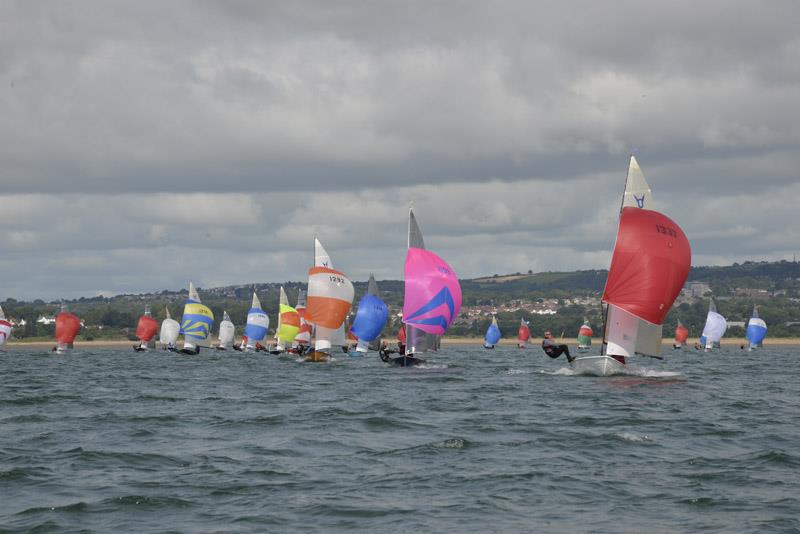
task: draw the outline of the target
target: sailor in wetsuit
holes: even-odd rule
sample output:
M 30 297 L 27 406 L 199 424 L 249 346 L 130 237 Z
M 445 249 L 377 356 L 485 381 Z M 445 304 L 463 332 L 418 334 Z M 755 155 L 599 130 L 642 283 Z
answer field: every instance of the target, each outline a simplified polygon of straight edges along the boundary
M 405 355 L 405 345 L 398 343 L 398 350 L 390 349 L 387 342 L 383 341 L 379 351 L 379 355 L 382 361 L 396 366 L 405 367 L 416 366 L 427 362 L 426 360 L 409 355 Z M 401 354 L 393 358 L 389 356 L 393 354 Z
M 554 340 L 550 331 L 546 331 L 542 343 L 542 347 L 544 351 L 549 357 L 554 359 L 559 357 L 563 353 L 570 364 L 575 358 L 570 355 L 568 347 L 566 344 L 559 344 Z

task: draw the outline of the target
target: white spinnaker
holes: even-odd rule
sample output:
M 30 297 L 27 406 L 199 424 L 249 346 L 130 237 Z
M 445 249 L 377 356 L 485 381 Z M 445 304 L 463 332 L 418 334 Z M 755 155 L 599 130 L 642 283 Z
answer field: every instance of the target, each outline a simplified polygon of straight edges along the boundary
M 715 343 L 719 343 L 727 328 L 727 321 L 722 315 L 715 311 L 709 310 L 702 335 L 706 340 L 706 348 L 712 348 Z
M 645 179 L 640 167 L 635 157 L 631 155 L 627 176 L 625 189 L 623 199 L 622 207 L 629 206 L 653 210 L 654 206 L 650 187 Z
M 176 320 L 172 319 L 168 308 L 166 311 L 166 317 L 161 325 L 159 339 L 163 346 L 174 346 L 177 341 L 179 335 L 180 327 L 179 323 Z
M 219 328 L 219 347 L 228 349 L 233 344 L 235 332 L 235 327 L 226 311 L 223 314 L 223 319 L 220 323 Z
M 656 357 L 660 356 L 663 326 L 650 323 L 614 305 L 609 303 L 606 322 L 607 326 L 606 332 L 607 354 L 626 356 L 639 355 Z

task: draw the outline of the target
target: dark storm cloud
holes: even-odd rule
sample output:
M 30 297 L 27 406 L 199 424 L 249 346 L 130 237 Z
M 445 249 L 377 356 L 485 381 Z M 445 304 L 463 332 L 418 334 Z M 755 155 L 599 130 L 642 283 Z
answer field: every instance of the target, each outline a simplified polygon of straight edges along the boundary
M 0 236 L 0 267 L 14 286 L 0 287 L 0 296 L 66 296 L 184 286 L 188 276 L 204 285 L 304 278 L 312 235 L 322 236 L 338 264 L 356 278 L 401 276 L 406 207 L 414 199 L 426 238 L 464 277 L 511 271 L 606 267 L 613 244 L 617 207 L 629 152 L 637 154 L 659 205 L 684 227 L 692 242 L 695 264 L 788 257 L 800 244 L 794 225 L 800 155 L 800 36 L 800 7 L 794 2 L 614 2 L 233 2 L 137 2 L 5 3 L 0 6 L 0 181 L 4 231 Z

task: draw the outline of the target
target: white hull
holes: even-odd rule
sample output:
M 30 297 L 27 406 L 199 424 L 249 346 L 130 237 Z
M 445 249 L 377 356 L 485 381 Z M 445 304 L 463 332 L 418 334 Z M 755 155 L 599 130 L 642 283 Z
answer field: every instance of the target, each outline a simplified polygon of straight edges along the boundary
M 578 345 L 578 347 L 577 347 L 579 352 L 588 352 L 591 348 L 591 346 L 585 345 Z
M 582 374 L 598 376 L 609 376 L 619 374 L 624 374 L 626 366 L 610 356 L 604 355 L 597 355 L 595 356 L 578 357 L 570 363 L 571 368 L 578 374 Z

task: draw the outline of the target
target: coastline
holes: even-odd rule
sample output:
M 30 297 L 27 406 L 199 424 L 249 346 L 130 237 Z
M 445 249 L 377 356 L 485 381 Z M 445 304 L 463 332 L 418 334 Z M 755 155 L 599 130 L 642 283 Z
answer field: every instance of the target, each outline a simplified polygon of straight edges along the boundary
M 92 341 L 75 341 L 75 347 L 100 348 L 132 348 L 136 342 L 129 340 L 94 340 Z M 55 341 L 29 341 L 11 340 L 5 346 L 10 349 L 17 348 L 37 348 L 50 349 L 55 345 Z M 475 337 L 443 336 L 441 345 L 477 345 L 482 344 L 483 338 Z M 787 346 L 800 345 L 800 338 L 793 337 L 789 338 L 766 338 L 764 345 Z M 732 346 L 747 345 L 747 341 L 743 338 L 723 338 L 721 342 L 722 346 Z M 517 339 L 504 338 L 496 345 L 501 346 L 516 346 Z M 531 338 L 528 342 L 529 347 L 539 345 L 541 341 L 539 338 Z M 672 345 L 673 338 L 664 338 L 661 345 Z M 593 338 L 592 346 L 600 346 L 602 338 Z M 565 339 L 562 341 L 568 345 L 576 345 L 576 341 L 572 339 Z M 691 348 L 698 339 L 690 338 L 687 342 L 687 346 Z M 396 341 L 393 339 L 388 339 L 391 344 Z

